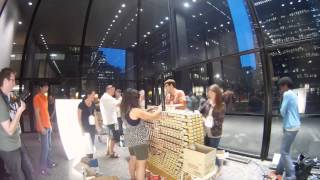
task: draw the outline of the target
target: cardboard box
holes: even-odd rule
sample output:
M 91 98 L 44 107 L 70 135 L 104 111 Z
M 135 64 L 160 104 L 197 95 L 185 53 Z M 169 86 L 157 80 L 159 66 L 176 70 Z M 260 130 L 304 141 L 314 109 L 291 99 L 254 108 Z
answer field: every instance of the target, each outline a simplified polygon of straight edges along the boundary
M 196 143 L 195 145 L 195 149 L 194 150 L 188 149 L 184 149 L 183 159 L 183 171 L 189 173 L 189 174 L 200 178 L 204 176 L 213 171 L 214 171 L 215 167 L 216 153 L 216 149 Z

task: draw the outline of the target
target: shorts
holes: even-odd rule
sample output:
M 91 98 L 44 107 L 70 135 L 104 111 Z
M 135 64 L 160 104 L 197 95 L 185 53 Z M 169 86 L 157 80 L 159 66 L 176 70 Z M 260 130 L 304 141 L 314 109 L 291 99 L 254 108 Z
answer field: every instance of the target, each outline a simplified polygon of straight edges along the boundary
M 111 125 L 107 125 L 107 127 L 109 131 L 109 133 L 114 141 L 119 142 L 120 142 L 120 134 L 119 130 L 116 130 L 115 128 L 115 124 L 109 124 Z
M 146 144 L 141 144 L 143 145 L 132 146 L 134 147 L 129 147 L 129 151 L 131 156 L 136 156 L 136 159 L 139 160 L 147 160 L 148 158 L 148 145 Z

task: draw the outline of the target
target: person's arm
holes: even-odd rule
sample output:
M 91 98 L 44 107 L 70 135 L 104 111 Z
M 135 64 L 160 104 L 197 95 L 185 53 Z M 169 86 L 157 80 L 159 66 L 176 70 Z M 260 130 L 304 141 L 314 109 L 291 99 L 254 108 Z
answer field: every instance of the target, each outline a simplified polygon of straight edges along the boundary
M 19 121 L 20 123 L 21 116 L 26 107 L 25 103 L 22 101 L 21 100 L 21 105 L 18 109 L 16 114 L 13 120 L 11 122 L 10 119 L 7 120 L 3 122 L 1 122 L 1 125 L 2 127 L 8 135 L 12 136 L 15 132 L 18 126 L 19 126 Z
M 130 113 L 130 117 L 134 118 L 133 119 L 133 120 L 138 119 L 144 120 L 145 121 L 156 120 L 160 118 L 160 116 L 162 109 L 160 107 L 154 112 L 148 112 L 142 109 L 138 108 L 134 108 Z
M 280 112 L 282 117 L 286 117 L 285 116 L 287 112 L 288 105 L 290 98 L 286 93 L 284 93 L 283 98 L 283 100 L 281 104 Z
M 200 113 L 205 116 L 206 116 L 208 112 L 206 112 L 206 109 L 209 103 L 205 101 L 199 108 Z

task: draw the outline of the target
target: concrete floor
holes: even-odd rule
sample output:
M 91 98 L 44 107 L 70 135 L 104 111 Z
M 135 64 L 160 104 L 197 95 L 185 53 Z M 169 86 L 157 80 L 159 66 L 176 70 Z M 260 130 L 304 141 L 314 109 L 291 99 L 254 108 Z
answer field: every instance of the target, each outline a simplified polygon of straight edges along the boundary
M 53 159 L 58 163 L 58 167 L 51 170 L 51 176 L 47 177 L 37 175 L 37 180 L 82 180 L 82 175 L 73 168 L 79 160 L 76 159 L 68 161 L 65 155 L 61 144 L 58 136 L 56 134 L 53 141 Z M 267 166 L 270 164 L 265 164 L 258 160 L 253 160 L 248 164 L 244 164 L 233 161 L 228 160 L 227 165 L 223 167 L 222 176 L 217 179 L 220 180 L 256 180 L 263 179 L 262 176 L 267 170 Z M 105 175 L 112 176 L 118 176 L 122 180 L 129 180 L 128 166 L 127 162 L 128 156 L 128 152 L 127 148 L 117 148 L 121 156 L 119 159 L 112 159 L 104 155 L 105 145 L 98 142 L 96 142 L 97 153 L 94 155 L 99 159 L 100 172 Z M 23 134 L 23 141 L 27 148 L 33 163 L 36 170 L 39 166 L 40 144 L 37 140 L 37 134 Z
M 227 115 L 224 122 L 223 129 L 223 133 L 221 141 L 221 145 L 225 148 L 259 155 L 261 150 L 262 143 L 263 127 L 263 123 L 264 117 L 242 116 L 233 116 Z M 302 126 L 292 147 L 292 153 L 294 158 L 300 153 L 304 153 L 310 155 L 308 156 L 316 157 L 316 156 L 320 157 L 320 118 L 301 118 Z M 272 127 L 270 149 L 269 153 L 269 157 L 272 157 L 274 153 L 279 153 L 282 135 L 282 120 L 274 117 Z
M 241 116 L 231 116 L 227 115 L 225 120 L 221 144 L 224 148 L 256 154 L 260 154 L 262 141 L 263 123 L 263 117 Z M 293 146 L 292 150 L 294 158 L 298 153 L 303 152 L 311 156 L 320 156 L 320 127 L 319 118 L 302 118 L 302 127 Z M 53 142 L 53 159 L 60 165 L 51 171 L 52 176 L 48 177 L 38 176 L 38 180 L 82 180 L 82 175 L 73 168 L 79 161 L 79 159 L 68 161 L 64 153 L 61 143 L 57 134 L 54 135 Z M 267 171 L 269 164 L 267 165 L 258 160 L 253 160 L 247 165 L 228 160 L 228 164 L 224 167 L 222 176 L 218 179 L 225 180 L 232 180 L 237 179 L 242 180 L 253 180 L 262 179 L 262 174 Z M 127 148 L 119 148 L 118 150 L 121 156 L 119 159 L 110 159 L 104 155 L 105 145 L 98 142 L 96 142 L 97 153 L 94 155 L 98 158 L 100 167 L 100 172 L 106 175 L 113 176 L 117 176 L 122 180 L 129 179 L 128 166 L 127 162 L 128 156 L 128 152 Z M 36 170 L 39 168 L 40 144 L 37 138 L 37 134 L 31 134 L 23 134 L 23 141 L 29 152 Z M 270 149 L 269 157 L 272 157 L 273 153 L 279 152 L 282 133 L 282 123 L 280 119 L 274 118 L 273 120 Z

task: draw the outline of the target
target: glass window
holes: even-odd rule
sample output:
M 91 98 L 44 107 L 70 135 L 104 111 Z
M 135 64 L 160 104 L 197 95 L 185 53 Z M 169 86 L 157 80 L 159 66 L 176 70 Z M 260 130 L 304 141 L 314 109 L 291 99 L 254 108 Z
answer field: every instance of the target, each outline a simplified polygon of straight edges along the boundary
M 154 75 L 159 72 L 168 71 L 171 66 L 170 55 L 170 46 L 169 25 L 169 21 L 168 0 L 157 1 L 151 0 L 141 1 L 141 7 L 140 11 L 141 15 L 140 30 L 140 40 L 139 38 L 140 45 L 138 48 L 139 60 L 142 68 L 140 72 L 144 76 L 150 76 Z
M 320 2 L 317 0 L 303 0 L 281 1 L 254 0 L 254 4 L 259 18 L 259 22 L 263 30 L 264 37 L 266 44 L 272 45 L 291 42 L 299 40 L 309 39 L 314 38 L 319 38 L 320 34 L 320 28 L 319 23 L 320 17 L 319 12 L 320 14 Z
M 73 2 L 60 0 L 56 1 L 45 1 L 40 4 L 39 9 L 35 18 L 30 37 L 27 45 L 26 60 L 24 70 L 24 78 L 30 78 L 47 77 L 45 78 L 59 77 L 72 78 L 79 77 L 79 55 L 85 14 L 88 6 L 88 3 L 84 1 L 77 3 L 77 6 L 74 6 Z M 59 54 L 64 54 L 63 59 Z M 38 56 L 41 54 L 47 54 L 43 56 Z M 61 18 L 57 18 L 57 13 Z
M 130 80 L 130 85 L 132 80 L 136 80 L 130 77 L 134 77 L 135 69 L 133 63 L 133 53 L 131 50 L 131 45 L 136 43 L 137 31 L 137 0 L 123 0 L 125 1 L 111 0 L 106 1 L 102 0 L 97 1 L 93 1 L 91 12 L 88 23 L 85 46 L 84 61 L 82 65 L 82 72 L 83 70 L 82 79 L 86 81 L 82 83 L 87 86 L 96 87 L 101 95 L 105 90 L 105 86 L 108 84 L 114 84 L 117 88 L 124 87 L 124 83 L 119 80 Z M 132 76 L 124 75 L 128 74 Z
M 320 138 L 320 123 L 317 122 L 318 118 L 314 115 L 320 115 L 320 64 L 318 60 L 320 53 L 320 42 L 315 42 L 313 43 L 308 43 L 296 45 L 285 48 L 278 48 L 269 52 L 269 57 L 271 58 L 273 67 L 273 79 L 276 80 L 284 76 L 288 76 L 293 79 L 294 85 L 294 91 L 297 92 L 299 103 L 299 109 L 301 116 L 302 127 L 298 134 L 294 145 L 293 146 L 293 152 L 294 156 L 302 152 L 312 156 L 319 156 L 319 151 L 316 150 L 320 148 L 319 140 Z M 279 111 L 281 104 L 281 95 L 277 86 L 277 81 L 275 81 L 273 87 L 273 114 L 274 114 L 272 130 L 271 143 L 269 156 L 271 156 L 275 153 L 279 153 L 280 149 L 280 141 L 282 134 L 282 119 L 280 116 Z
M 219 62 L 212 63 L 213 68 L 212 75 L 213 82 L 221 85 L 224 90 L 224 99 L 226 106 L 226 114 L 223 128 L 223 133 L 221 141 L 221 146 L 233 150 L 245 152 L 252 154 L 259 155 L 261 150 L 263 130 L 264 118 L 263 114 L 264 112 L 264 89 L 261 62 L 259 53 L 254 54 L 250 54 L 237 57 L 228 57 L 223 59 Z M 233 128 L 235 127 L 248 127 L 246 128 Z M 247 116 L 248 112 L 251 116 Z
M 175 1 L 178 42 L 178 49 L 180 58 L 176 65 L 181 66 L 188 64 L 225 55 L 233 54 L 237 52 L 253 49 L 256 47 L 256 40 L 252 25 L 250 14 L 244 0 L 235 1 L 233 0 L 222 0 L 220 1 L 209 0 L 205 1 Z
M 2 44 L 1 49 L 1 56 L 5 59 L 1 59 L 1 63 L 4 63 L 1 67 L 9 66 L 14 69 L 17 73 L 17 80 L 20 76 L 20 70 L 22 57 L 23 49 L 25 42 L 27 30 L 30 24 L 32 14 L 35 8 L 35 6 L 38 1 L 33 1 L 32 3 L 28 2 L 19 3 L 15 0 L 11 0 L 13 1 L 8 1 L 4 10 L 1 15 L 0 24 L 1 30 L 0 40 Z M 0 7 L 2 8 L 2 3 Z
M 226 105 L 226 113 L 223 128 L 223 132 L 221 142 L 221 146 L 227 149 L 258 155 L 260 155 L 261 151 L 264 120 L 264 88 L 260 54 L 256 53 L 235 57 L 234 56 L 226 57 L 221 60 L 199 65 L 191 68 L 177 71 L 174 75 L 174 79 L 176 80 L 178 89 L 183 89 L 188 96 L 192 91 L 200 100 L 200 96 L 207 91 L 207 87 L 214 83 L 219 84 L 224 91 L 223 97 Z M 245 128 L 234 128 L 236 127 L 247 127 Z

